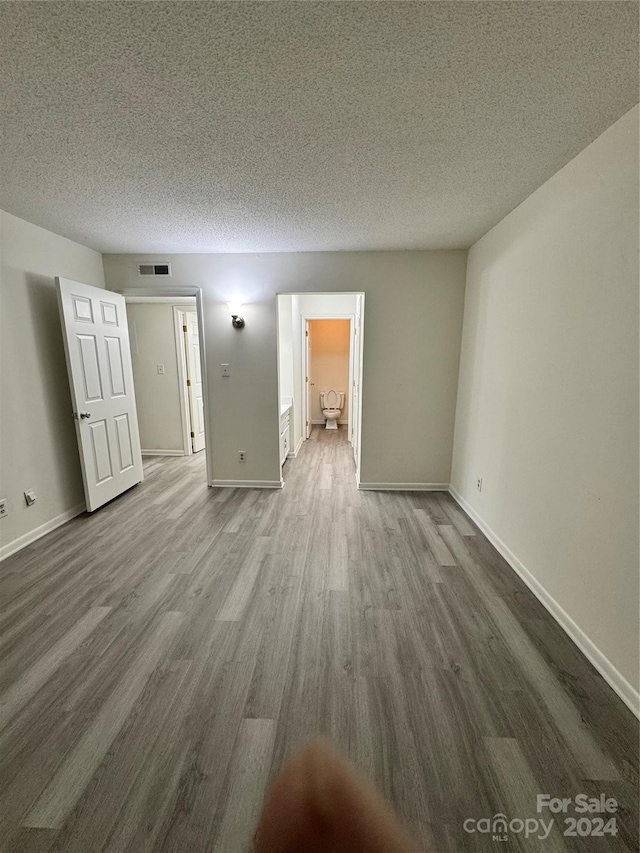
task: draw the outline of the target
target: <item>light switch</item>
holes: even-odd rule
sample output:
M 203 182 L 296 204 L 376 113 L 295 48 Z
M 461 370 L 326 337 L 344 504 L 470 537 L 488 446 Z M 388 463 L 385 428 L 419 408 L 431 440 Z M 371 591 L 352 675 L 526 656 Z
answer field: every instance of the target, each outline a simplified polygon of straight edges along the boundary
M 165 375 L 165 365 L 163 364 L 157 364 L 157 373 L 161 375 Z
M 224 377 L 230 377 L 230 365 L 228 364 L 223 364 L 225 363 L 221 364 L 221 376 Z

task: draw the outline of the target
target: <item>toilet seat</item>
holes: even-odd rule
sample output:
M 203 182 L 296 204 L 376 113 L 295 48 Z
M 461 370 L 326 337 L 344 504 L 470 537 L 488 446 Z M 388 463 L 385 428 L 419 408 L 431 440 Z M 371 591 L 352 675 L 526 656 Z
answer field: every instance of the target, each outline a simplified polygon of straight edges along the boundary
M 323 394 L 325 404 L 324 408 L 330 410 L 339 409 L 339 396 L 335 390 L 331 389 Z

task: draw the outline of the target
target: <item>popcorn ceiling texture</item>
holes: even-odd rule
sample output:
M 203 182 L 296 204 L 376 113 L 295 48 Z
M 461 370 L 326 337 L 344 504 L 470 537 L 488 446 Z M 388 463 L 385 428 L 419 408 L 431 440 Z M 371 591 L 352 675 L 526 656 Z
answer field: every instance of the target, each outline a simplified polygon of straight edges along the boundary
M 0 124 L 2 128 L 0 205 L 11 213 L 104 252 L 249 252 L 467 247 L 638 101 L 638 4 L 627 2 L 387 2 L 324 3 L 0 2 Z

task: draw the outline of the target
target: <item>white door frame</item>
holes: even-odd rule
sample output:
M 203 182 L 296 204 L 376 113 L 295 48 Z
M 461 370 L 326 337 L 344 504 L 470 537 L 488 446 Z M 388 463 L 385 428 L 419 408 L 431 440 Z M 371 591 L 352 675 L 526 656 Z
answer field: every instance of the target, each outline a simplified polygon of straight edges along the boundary
M 206 437 L 204 429 L 204 397 L 202 391 L 202 376 L 200 372 L 199 335 L 199 329 L 196 316 L 196 333 L 191 317 L 194 312 L 193 308 L 182 312 L 183 326 L 183 350 L 185 354 L 189 418 L 191 447 L 194 454 L 205 449 L 206 443 Z M 194 357 L 194 340 L 197 335 L 197 361 Z M 202 409 L 202 418 L 199 414 Z
M 349 386 L 345 393 L 349 403 L 349 418 L 347 434 L 350 441 L 351 439 L 351 408 L 353 384 L 352 368 L 353 360 L 353 333 L 355 322 L 355 314 L 334 312 L 329 313 L 315 312 L 301 314 L 302 329 L 301 339 L 303 342 L 303 358 L 306 363 L 306 354 L 305 339 L 306 325 L 308 321 L 319 320 L 348 320 L 350 324 L 349 374 Z M 306 387 L 306 375 L 301 377 L 303 394 L 302 398 L 303 406 L 303 421 L 306 427 L 307 419 L 312 426 L 310 413 L 308 410 L 308 395 Z M 302 373 L 305 373 L 306 364 L 303 364 L 303 369 Z
M 351 369 L 351 393 L 353 398 L 353 391 L 357 386 L 357 404 L 354 408 L 354 419 L 350 418 L 350 425 L 356 419 L 355 442 L 355 449 L 354 456 L 356 463 L 356 477 L 359 489 L 361 440 L 362 406 L 363 351 L 364 333 L 364 293 L 357 294 L 357 307 L 355 321 L 352 326 Z M 354 443 L 354 433 L 352 428 L 352 446 Z M 356 374 L 356 363 L 357 365 L 357 377 Z
M 365 295 L 363 291 L 316 291 L 310 292 L 300 291 L 276 293 L 276 325 L 277 349 L 279 353 L 279 303 L 278 296 L 289 296 L 294 297 L 351 295 L 360 297 L 359 304 L 359 334 L 354 343 L 355 319 L 355 313 L 325 312 L 301 313 L 300 342 L 300 358 L 301 362 L 300 381 L 298 392 L 301 396 L 301 419 L 303 423 L 302 435 L 305 434 L 307 415 L 307 400 L 304 367 L 305 352 L 304 335 L 307 320 L 322 319 L 347 319 L 351 320 L 349 377 L 350 385 L 348 389 L 350 404 L 353 396 L 353 350 L 356 345 L 359 349 L 359 366 L 356 435 L 357 445 L 355 454 L 356 482 L 359 489 L 360 478 L 362 435 L 362 411 L 363 363 L 364 321 Z M 353 419 L 350 410 L 348 431 L 349 440 L 352 440 L 351 431 Z M 280 366 L 279 355 L 277 359 L 278 379 L 278 387 L 280 387 L 279 374 Z M 280 426 L 280 421 L 278 417 L 278 431 Z
M 304 379 L 302 383 L 303 390 L 302 405 L 302 418 L 304 427 L 303 438 L 305 440 L 309 439 L 311 435 L 313 424 L 311 418 L 309 401 L 310 399 L 312 382 L 311 381 L 312 340 L 310 330 L 309 321 L 302 315 L 302 372 L 304 375 Z
M 183 321 L 184 306 L 173 305 L 174 332 L 180 385 L 179 399 L 184 455 L 193 455 L 192 443 L 190 434 L 192 430 L 188 401 L 187 375 Z
M 205 448 L 207 485 L 212 486 L 213 481 L 212 458 L 212 449 L 209 398 L 209 387 L 207 377 L 205 336 L 204 332 L 203 293 L 202 289 L 197 287 L 148 286 L 150 287 L 124 288 L 119 292 L 126 298 L 144 298 L 145 302 L 152 302 L 156 301 L 165 302 L 169 301 L 178 303 L 182 299 L 189 297 L 194 297 L 199 329 L 201 370 L 203 386 L 205 432 Z

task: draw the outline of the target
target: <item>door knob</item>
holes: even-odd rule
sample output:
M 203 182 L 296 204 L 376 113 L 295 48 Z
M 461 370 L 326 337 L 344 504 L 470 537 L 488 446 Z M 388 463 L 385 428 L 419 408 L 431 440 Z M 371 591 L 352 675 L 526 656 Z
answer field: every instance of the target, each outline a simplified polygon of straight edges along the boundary
M 87 412 L 80 412 L 79 414 L 74 412 L 73 417 L 78 420 L 87 419 L 91 417 L 91 413 Z

